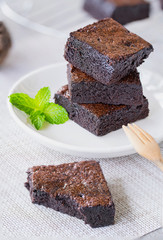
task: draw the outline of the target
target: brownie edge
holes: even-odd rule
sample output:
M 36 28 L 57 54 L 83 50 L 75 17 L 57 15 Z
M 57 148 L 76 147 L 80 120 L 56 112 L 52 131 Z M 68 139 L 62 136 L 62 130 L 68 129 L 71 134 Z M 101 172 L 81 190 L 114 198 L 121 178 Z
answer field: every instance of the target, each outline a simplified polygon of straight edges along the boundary
M 28 176 L 25 186 L 30 192 L 32 203 L 43 205 L 51 208 L 55 210 L 60 212 L 65 213 L 83 220 L 93 228 L 107 226 L 114 223 L 115 207 L 112 198 L 111 194 L 99 163 L 95 161 L 91 160 L 89 161 L 84 161 L 57 165 L 41 166 L 36 166 L 29 168 L 27 172 Z

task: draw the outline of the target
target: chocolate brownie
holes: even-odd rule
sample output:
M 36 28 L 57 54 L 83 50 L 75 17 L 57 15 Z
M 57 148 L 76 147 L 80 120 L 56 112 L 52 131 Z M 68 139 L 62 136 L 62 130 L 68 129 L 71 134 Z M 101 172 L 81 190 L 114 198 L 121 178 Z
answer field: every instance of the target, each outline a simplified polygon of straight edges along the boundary
M 139 74 L 136 70 L 128 75 L 117 82 L 109 85 L 105 85 L 82 72 L 68 63 L 67 67 L 67 71 L 70 97 L 72 102 L 81 103 L 101 103 L 118 105 L 122 104 L 129 105 L 141 105 L 143 102 L 143 92 L 141 83 L 139 78 Z
M 55 95 L 55 102 L 60 105 L 64 107 L 67 111 L 69 115 L 69 118 L 78 124 L 82 127 L 94 134 L 98 136 L 102 136 L 112 131 L 119 129 L 124 125 L 147 117 L 149 112 L 147 99 L 144 97 L 143 104 L 138 106 L 132 105 L 133 106 L 121 105 L 116 105 L 100 104 L 102 103 L 96 104 L 80 104 L 71 102 L 70 97 L 68 90 L 68 84 L 59 90 Z
M 110 18 L 102 20 L 71 33 L 69 38 L 66 43 L 64 56 L 67 61 L 80 70 L 88 75 L 101 82 L 107 84 L 118 81 L 122 78 L 127 75 L 138 66 L 142 63 L 145 58 L 153 51 L 152 45 L 141 38 L 135 34 L 130 32 L 119 23 Z
M 163 0 L 160 0 L 161 7 L 163 10 Z
M 94 18 L 99 19 L 104 19 L 102 18 L 110 17 L 122 24 L 125 24 L 134 21 L 144 19 L 149 17 L 150 7 L 150 3 L 143 0 L 85 0 L 84 7 L 84 9 L 94 17 Z
M 27 172 L 28 176 L 27 181 L 25 185 L 30 192 L 32 203 L 40 204 L 58 211 L 65 213 L 83 220 L 93 228 L 107 226 L 114 223 L 115 208 L 113 202 L 112 197 L 103 174 L 99 163 L 95 161 L 80 161 L 82 162 L 77 162 L 58 165 L 42 166 L 36 166 L 29 168 Z
M 0 65 L 3 62 L 6 57 L 8 53 L 8 51 L 11 46 L 11 39 L 9 34 L 4 24 L 2 24 L 4 23 L 0 21 Z

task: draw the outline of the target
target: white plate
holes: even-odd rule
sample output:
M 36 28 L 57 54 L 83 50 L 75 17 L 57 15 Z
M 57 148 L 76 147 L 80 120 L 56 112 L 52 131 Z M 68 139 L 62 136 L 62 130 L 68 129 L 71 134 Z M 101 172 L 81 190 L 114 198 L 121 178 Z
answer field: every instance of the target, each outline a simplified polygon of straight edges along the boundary
M 60 125 L 54 125 L 46 124 L 42 130 L 37 131 L 30 123 L 27 116 L 9 103 L 8 104 L 10 113 L 16 122 L 25 130 L 38 140 L 42 142 L 50 147 L 54 147 L 58 151 L 77 156 L 92 158 L 104 158 L 122 156 L 131 154 L 135 152 L 133 148 L 124 133 L 122 129 L 113 132 L 101 137 L 95 136 L 84 129 L 72 121 L 70 120 L 64 124 Z M 144 90 L 145 96 L 149 99 L 150 113 L 146 119 L 138 121 L 137 124 L 151 134 L 159 143 L 163 138 L 163 80 L 161 76 L 144 69 L 139 69 L 141 74 L 141 79 L 144 86 Z M 37 70 L 21 78 L 13 87 L 9 94 L 20 92 L 27 93 L 33 98 L 39 89 L 45 86 L 49 86 L 51 90 L 52 96 L 63 85 L 67 83 L 66 70 L 66 62 L 49 66 Z

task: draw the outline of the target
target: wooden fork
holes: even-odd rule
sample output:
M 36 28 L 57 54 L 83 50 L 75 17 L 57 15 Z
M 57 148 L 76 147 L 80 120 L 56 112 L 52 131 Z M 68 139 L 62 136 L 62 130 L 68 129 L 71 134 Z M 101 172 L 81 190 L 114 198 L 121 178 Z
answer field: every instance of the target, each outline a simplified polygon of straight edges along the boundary
M 159 145 L 157 143 L 153 138 L 152 136 L 142 129 L 135 124 L 128 124 L 128 129 L 127 127 L 123 125 L 123 129 L 133 145 L 136 151 L 142 156 L 153 162 L 156 165 L 163 171 L 163 158 L 161 154 Z

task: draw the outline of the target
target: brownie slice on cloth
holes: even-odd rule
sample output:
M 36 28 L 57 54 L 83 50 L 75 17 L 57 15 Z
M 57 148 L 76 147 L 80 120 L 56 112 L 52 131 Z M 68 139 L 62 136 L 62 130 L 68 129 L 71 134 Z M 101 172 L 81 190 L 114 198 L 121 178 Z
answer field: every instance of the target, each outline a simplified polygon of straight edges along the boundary
M 114 223 L 115 208 L 113 202 L 112 197 L 103 174 L 99 163 L 95 161 L 83 161 L 79 162 L 69 163 L 59 165 L 43 166 L 36 166 L 29 168 L 27 172 L 28 176 L 27 181 L 25 184 L 30 193 L 32 203 L 40 204 L 53 209 L 60 212 L 65 213 L 83 220 L 93 228 L 107 226 Z

